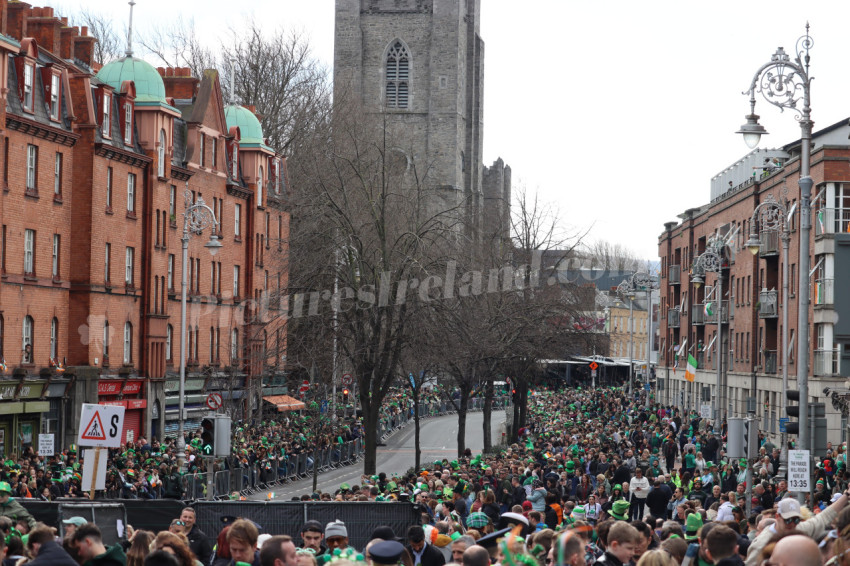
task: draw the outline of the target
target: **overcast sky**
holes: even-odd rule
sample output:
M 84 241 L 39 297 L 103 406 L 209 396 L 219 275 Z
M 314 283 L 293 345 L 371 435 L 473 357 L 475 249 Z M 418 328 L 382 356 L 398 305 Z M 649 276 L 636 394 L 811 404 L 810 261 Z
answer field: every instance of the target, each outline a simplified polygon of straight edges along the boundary
M 728 1 L 709 2 L 606 0 L 482 0 L 481 34 L 485 43 L 484 165 L 501 156 L 513 169 L 514 186 L 522 184 L 555 207 L 566 225 L 590 231 L 588 238 L 623 243 L 645 259 L 657 259 L 657 239 L 667 221 L 676 220 L 679 213 L 710 201 L 710 179 L 749 151 L 735 132 L 750 109 L 744 94 L 756 70 L 781 46 L 791 53 L 808 20 L 815 45 L 811 52 L 812 112 L 816 130 L 850 117 L 847 24 L 850 19 L 850 2 Z M 212 44 L 229 39 L 228 26 L 251 15 L 269 27 L 298 28 L 310 35 L 316 57 L 333 64 L 334 0 L 207 0 L 203 1 L 137 0 L 133 25 L 140 33 L 177 15 L 193 17 L 204 38 Z M 763 139 L 762 147 L 778 147 L 799 137 L 799 126 L 790 112 L 781 113 L 761 99 L 755 110 L 770 135 Z M 124 25 L 129 9 L 121 0 L 86 0 L 85 5 L 113 16 Z M 53 2 L 65 14 L 79 5 L 74 2 Z

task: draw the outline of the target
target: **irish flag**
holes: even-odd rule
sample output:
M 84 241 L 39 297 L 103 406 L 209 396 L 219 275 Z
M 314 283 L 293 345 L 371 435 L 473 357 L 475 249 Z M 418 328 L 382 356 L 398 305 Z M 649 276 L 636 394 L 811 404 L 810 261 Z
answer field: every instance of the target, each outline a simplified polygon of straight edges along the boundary
M 688 360 L 686 369 L 685 378 L 690 382 L 694 382 L 696 369 L 697 369 L 697 360 L 690 354 L 688 354 Z
M 704 306 L 704 315 L 707 317 L 712 317 L 714 313 L 713 306 L 712 302 L 706 302 Z

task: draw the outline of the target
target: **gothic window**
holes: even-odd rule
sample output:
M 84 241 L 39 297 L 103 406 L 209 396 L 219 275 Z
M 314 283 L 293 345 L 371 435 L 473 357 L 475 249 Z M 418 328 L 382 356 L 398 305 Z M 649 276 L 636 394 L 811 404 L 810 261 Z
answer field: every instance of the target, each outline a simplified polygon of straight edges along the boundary
M 405 109 L 409 107 L 410 54 L 407 48 L 402 42 L 397 40 L 392 45 L 387 53 L 386 64 L 386 79 L 385 102 L 387 108 L 394 108 Z

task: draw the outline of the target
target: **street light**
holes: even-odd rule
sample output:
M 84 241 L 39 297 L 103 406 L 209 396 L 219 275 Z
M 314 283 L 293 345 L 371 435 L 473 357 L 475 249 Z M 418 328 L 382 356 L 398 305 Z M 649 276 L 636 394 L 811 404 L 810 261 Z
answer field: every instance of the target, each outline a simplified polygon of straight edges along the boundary
M 755 114 L 755 93 L 760 92 L 766 101 L 780 108 L 794 110 L 801 129 L 801 148 L 799 181 L 800 199 L 799 289 L 797 334 L 798 344 L 797 376 L 800 399 L 799 415 L 801 424 L 798 440 L 799 449 L 808 449 L 808 384 L 809 329 L 808 324 L 809 286 L 808 282 L 810 261 L 809 250 L 811 225 L 810 212 L 810 200 L 813 181 L 810 175 L 810 158 L 813 123 L 811 119 L 810 97 L 809 50 L 814 46 L 806 24 L 806 34 L 798 39 L 795 48 L 796 56 L 793 62 L 782 47 L 777 48 L 771 59 L 757 70 L 748 91 L 743 92 L 750 96 L 750 113 L 747 117 L 747 122 L 738 132 L 744 135 L 746 143 L 754 148 L 764 131 L 758 123 L 758 118 Z
M 189 205 L 192 196 L 187 187 L 183 194 L 187 207 L 183 214 L 184 222 L 182 240 L 181 299 L 179 385 L 179 405 L 177 451 L 178 462 L 181 468 L 185 462 L 185 434 L 184 430 L 185 420 L 185 381 L 186 359 L 187 307 L 187 275 L 188 247 L 191 234 L 201 235 L 206 228 L 212 227 L 212 233 L 208 242 L 204 245 L 214 257 L 222 245 L 216 233 L 218 222 L 212 209 L 199 196 L 196 203 Z
M 630 370 L 629 395 L 632 395 L 632 375 L 633 324 L 632 303 L 638 291 L 643 291 L 647 292 L 647 343 L 645 382 L 648 389 L 650 385 L 652 341 L 652 291 L 659 288 L 658 282 L 647 273 L 633 273 L 630 278 L 621 282 L 617 289 L 618 294 L 629 298 L 630 314 Z M 650 398 L 649 391 L 646 391 L 646 408 L 650 408 Z
M 788 322 L 789 298 L 789 260 L 790 228 L 788 220 L 787 200 L 783 199 L 784 203 L 777 202 L 773 195 L 768 195 L 765 200 L 756 207 L 752 214 L 750 235 L 746 245 L 753 255 L 759 254 L 761 241 L 759 236 L 758 229 L 764 232 L 779 232 L 782 244 L 782 385 L 782 413 L 784 416 L 787 405 L 789 346 L 789 326 Z M 781 432 L 781 452 L 779 473 L 781 478 L 787 469 L 787 463 L 788 449 L 786 432 Z
M 691 281 L 695 288 L 699 289 L 705 282 L 704 276 L 706 272 L 716 273 L 717 277 L 716 289 L 718 306 L 717 317 L 716 358 L 716 394 L 715 425 L 719 434 L 722 429 L 722 409 L 725 405 L 725 392 L 722 381 L 722 326 L 723 322 L 722 263 L 722 257 L 724 244 L 721 237 L 711 237 L 708 242 L 706 250 L 694 260 Z

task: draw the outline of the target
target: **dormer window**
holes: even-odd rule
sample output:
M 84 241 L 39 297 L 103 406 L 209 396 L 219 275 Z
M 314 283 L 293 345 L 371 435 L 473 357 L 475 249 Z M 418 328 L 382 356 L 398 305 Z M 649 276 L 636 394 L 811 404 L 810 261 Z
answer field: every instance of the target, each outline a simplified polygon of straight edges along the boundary
M 33 99 L 34 93 L 33 89 L 34 79 L 34 65 L 28 63 L 24 65 L 24 91 L 23 106 L 24 110 L 31 112 L 33 111 Z
M 165 176 L 166 138 L 165 130 L 163 128 L 160 133 L 158 152 L 157 159 L 158 157 L 158 164 L 157 175 L 162 178 L 166 177 Z
M 133 111 L 131 103 L 127 102 L 124 106 L 125 113 L 124 120 L 124 141 L 125 145 L 132 145 L 133 117 Z
M 111 94 L 107 92 L 104 92 L 103 97 L 103 108 L 102 131 L 102 135 L 107 138 L 111 137 L 110 134 L 110 121 L 111 99 Z
M 56 74 L 51 74 L 50 99 L 50 118 L 54 121 L 58 121 L 60 112 L 60 76 Z
M 238 178 L 238 144 L 234 142 L 232 150 L 232 177 L 234 180 Z
M 257 189 L 257 206 L 262 208 L 263 204 L 263 193 L 264 173 L 262 165 L 258 168 Z

